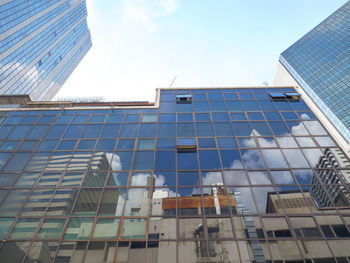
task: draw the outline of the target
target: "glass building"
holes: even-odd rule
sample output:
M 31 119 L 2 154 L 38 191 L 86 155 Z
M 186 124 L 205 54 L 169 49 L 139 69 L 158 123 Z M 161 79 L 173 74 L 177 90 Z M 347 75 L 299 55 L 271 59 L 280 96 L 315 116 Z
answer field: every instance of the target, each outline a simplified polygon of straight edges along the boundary
M 305 92 L 312 98 L 319 108 L 327 117 L 342 135 L 349 144 L 350 142 L 350 59 L 350 0 L 348 2 L 323 21 L 281 54 L 279 61 L 288 72 Z M 276 81 L 276 84 L 286 85 L 285 81 Z
M 85 0 L 0 0 L 0 95 L 29 95 L 32 100 L 51 100 L 55 95 L 91 47 L 91 39 L 86 20 L 87 13 Z
M 23 105 L 16 109 L 1 109 L 0 142 L 0 260 L 7 263 L 32 262 L 86 262 L 98 263 L 127 262 L 177 262 L 181 263 L 202 262 L 258 262 L 293 263 L 350 262 L 350 161 L 293 87 L 262 88 L 159 89 L 156 103 L 113 103 L 107 102 L 59 104 L 43 103 Z

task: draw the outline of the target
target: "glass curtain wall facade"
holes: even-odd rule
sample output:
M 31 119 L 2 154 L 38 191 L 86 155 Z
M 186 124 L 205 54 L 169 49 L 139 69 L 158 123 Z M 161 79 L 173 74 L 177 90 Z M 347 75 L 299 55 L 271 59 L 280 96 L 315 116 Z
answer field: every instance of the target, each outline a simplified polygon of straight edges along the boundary
M 0 2 L 0 94 L 5 95 L 18 95 L 29 94 L 32 100 L 51 100 L 62 86 L 66 80 L 91 47 L 91 39 L 86 20 L 87 13 L 85 0 L 49 0 L 45 1 L 35 0 L 6 0 Z
M 290 74 L 313 100 L 349 143 L 350 143 L 350 107 L 349 103 L 350 99 L 350 47 L 350 1 L 349 1 L 290 47 L 281 54 L 280 58 L 280 62 Z
M 60 109 L 22 109 L 1 111 L 0 143 L 0 259 L 7 263 L 30 262 L 91 262 L 95 263 L 130 262 L 287 262 L 291 263 L 350 262 L 350 183 L 350 165 L 349 160 L 293 88 L 261 88 L 192 89 L 160 89 L 160 107 L 116 108 L 83 107 Z

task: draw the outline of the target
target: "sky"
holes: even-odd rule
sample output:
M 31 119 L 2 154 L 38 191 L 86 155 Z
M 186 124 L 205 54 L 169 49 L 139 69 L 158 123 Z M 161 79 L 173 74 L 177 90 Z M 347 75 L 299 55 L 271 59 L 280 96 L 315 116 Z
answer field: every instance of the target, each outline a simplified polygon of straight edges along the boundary
M 346 2 L 347 0 L 170 0 L 87 0 L 88 16 L 88 24 L 91 31 L 93 46 L 59 92 L 56 97 L 93 96 L 103 96 L 106 101 L 155 101 L 155 88 L 168 88 L 176 76 L 172 87 L 213 87 L 262 86 L 265 81 L 272 86 L 279 55 L 291 45 Z

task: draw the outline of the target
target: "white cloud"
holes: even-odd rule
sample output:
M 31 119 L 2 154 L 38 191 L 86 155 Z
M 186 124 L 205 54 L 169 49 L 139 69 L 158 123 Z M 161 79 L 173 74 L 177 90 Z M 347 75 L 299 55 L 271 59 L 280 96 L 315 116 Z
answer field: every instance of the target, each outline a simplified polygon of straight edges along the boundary
M 270 179 L 267 173 L 263 171 L 259 171 L 257 172 L 248 172 L 249 176 L 251 180 L 252 184 L 271 184 Z
M 210 185 L 215 184 L 222 183 L 222 179 L 221 172 L 209 172 L 203 175 L 203 185 Z
M 111 153 L 106 153 L 107 160 L 108 160 L 112 168 L 112 170 L 119 171 L 117 170 L 122 170 L 122 166 L 119 155 Z
M 162 0 L 158 3 L 166 10 L 167 13 L 171 13 L 177 10 L 178 8 L 178 3 L 174 0 Z
M 139 174 L 134 174 L 132 175 L 131 184 L 133 186 L 148 186 L 150 183 L 150 179 L 151 175 L 147 173 L 137 173 Z
M 288 171 L 271 171 L 271 174 L 276 184 L 294 184 L 294 181 L 292 177 L 290 172 Z
M 148 32 L 155 32 L 160 28 L 160 24 L 156 22 L 156 18 L 162 16 L 168 15 L 176 11 L 178 7 L 177 3 L 173 0 L 126 0 L 122 3 L 124 3 L 124 13 L 129 19 L 133 20 L 142 24 Z
M 302 120 L 309 120 L 310 118 L 306 113 L 302 113 L 300 116 Z
M 157 174 L 154 175 L 155 185 L 157 187 L 166 186 L 165 183 L 165 176 L 164 176 L 160 174 L 157 175 Z

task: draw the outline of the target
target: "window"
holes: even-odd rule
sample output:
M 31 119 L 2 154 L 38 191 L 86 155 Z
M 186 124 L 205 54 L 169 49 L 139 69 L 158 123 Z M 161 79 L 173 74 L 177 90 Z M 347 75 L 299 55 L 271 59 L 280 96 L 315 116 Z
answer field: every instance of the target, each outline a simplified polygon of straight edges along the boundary
M 285 95 L 288 99 L 292 99 L 299 100 L 300 96 L 300 94 L 295 92 L 289 92 L 287 93 L 288 92 L 284 93 Z
M 191 138 L 180 138 L 182 139 L 177 139 L 177 146 L 176 144 L 177 150 L 178 152 L 193 151 L 195 151 L 197 147 L 196 142 L 196 140 Z
M 142 122 L 156 122 L 157 120 L 157 115 L 143 115 L 142 118 Z
M 188 95 L 183 94 L 179 95 L 176 95 L 176 103 L 179 104 L 191 104 L 192 102 L 192 95 Z
M 338 238 L 339 237 L 343 238 L 346 237 L 346 238 L 350 237 L 350 235 L 348 231 L 344 225 L 332 225 L 332 227 L 334 231 Z
M 279 98 L 279 100 L 284 99 L 285 99 L 286 95 L 285 95 L 282 93 L 274 93 L 270 92 L 269 94 L 270 96 L 273 100 L 276 99 L 278 100 Z
M 275 233 L 275 237 L 291 237 L 291 234 L 289 230 L 275 230 L 274 233 Z

